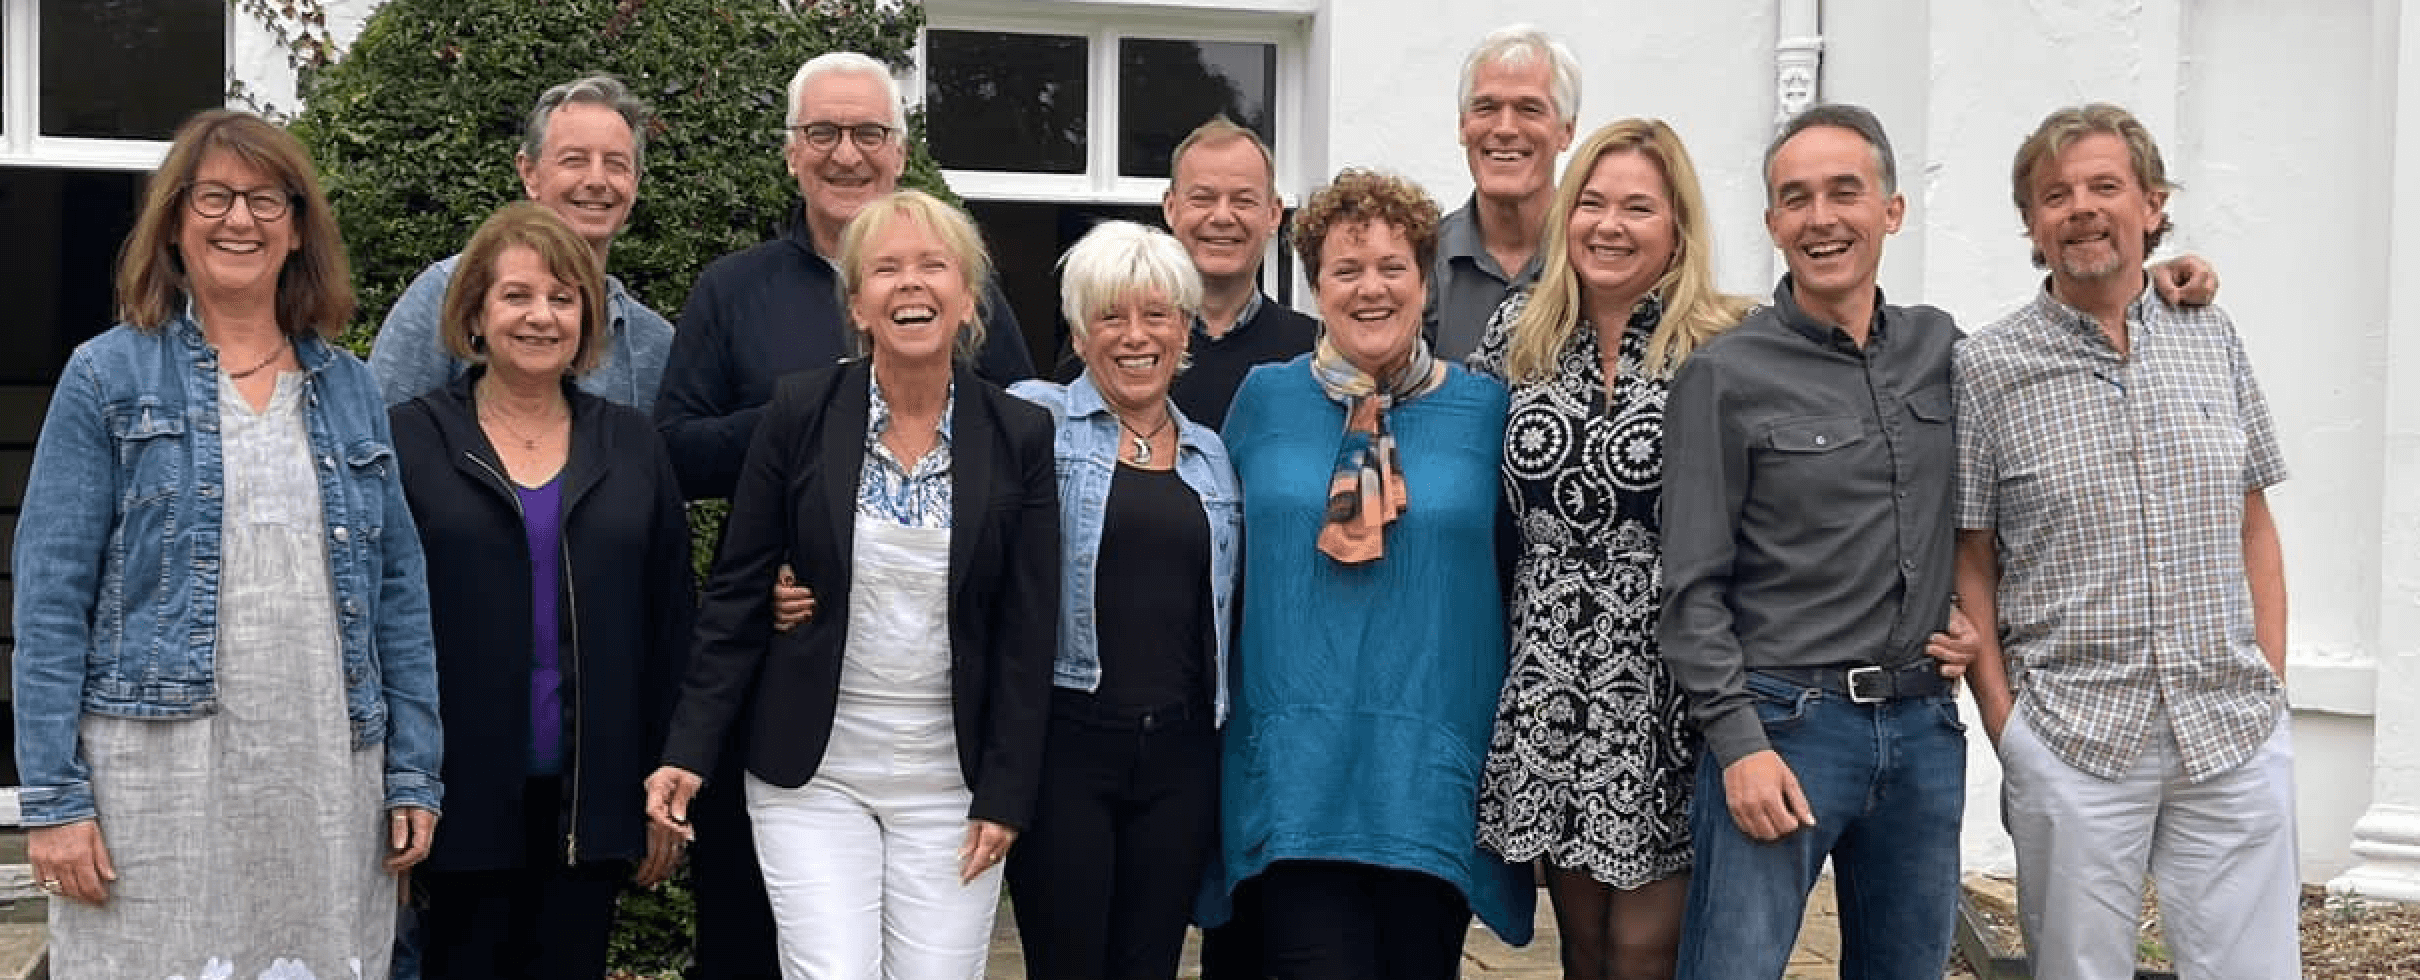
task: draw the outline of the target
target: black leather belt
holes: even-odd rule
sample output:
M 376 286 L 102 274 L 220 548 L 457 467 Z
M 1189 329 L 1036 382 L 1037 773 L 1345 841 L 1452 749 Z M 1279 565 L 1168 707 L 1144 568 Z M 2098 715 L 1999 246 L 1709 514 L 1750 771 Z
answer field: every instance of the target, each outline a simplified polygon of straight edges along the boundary
M 1951 682 L 1940 675 L 1938 662 L 1928 656 L 1910 663 L 1893 667 L 1867 666 L 1795 668 L 1755 668 L 1754 672 L 1793 684 L 1843 695 L 1855 703 L 1865 704 L 1941 695 L 1951 691 Z

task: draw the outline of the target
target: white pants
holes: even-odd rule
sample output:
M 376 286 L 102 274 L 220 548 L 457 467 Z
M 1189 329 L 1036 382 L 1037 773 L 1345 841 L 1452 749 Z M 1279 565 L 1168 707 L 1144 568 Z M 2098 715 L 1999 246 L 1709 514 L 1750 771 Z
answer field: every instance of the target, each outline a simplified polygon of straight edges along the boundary
M 773 914 L 784 980 L 979 980 L 984 974 L 1001 883 L 1001 867 L 995 865 L 969 884 L 960 884 L 958 853 L 967 832 L 971 799 L 958 765 L 949 702 L 883 703 L 843 698 L 837 711 L 829 747 L 815 777 L 797 789 L 782 789 L 749 775 L 746 790 L 754 837 Z
M 2129 980 L 2134 974 L 2137 927 L 2146 870 L 2158 886 L 2165 941 L 2181 980 L 2289 980 L 2300 976 L 2298 925 L 2299 888 L 2289 719 L 2280 718 L 2272 735 L 2248 762 L 2200 783 L 2186 782 L 2176 742 L 2164 711 L 2154 716 L 2155 733 L 2125 777 L 2111 782 L 2078 770 L 2053 753 L 2025 723 L 2023 710 L 2013 713 L 2000 738 L 2003 818 L 2017 850 L 2021 926 L 2037 980 Z

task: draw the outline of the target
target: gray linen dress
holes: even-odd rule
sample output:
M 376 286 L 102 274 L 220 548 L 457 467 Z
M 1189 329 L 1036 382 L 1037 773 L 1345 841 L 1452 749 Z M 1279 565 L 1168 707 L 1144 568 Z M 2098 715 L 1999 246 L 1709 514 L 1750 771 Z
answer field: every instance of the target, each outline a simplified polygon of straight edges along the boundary
M 395 883 L 379 866 L 384 853 L 383 748 L 352 749 L 320 498 L 302 408 L 302 375 L 286 373 L 265 409 L 255 414 L 222 374 L 219 412 L 226 480 L 216 658 L 218 711 L 200 718 L 154 721 L 85 714 L 79 726 L 105 844 L 119 876 L 104 907 L 55 898 L 50 905 L 53 978 L 175 978 L 182 980 L 377 980 L 386 977 L 394 917 Z

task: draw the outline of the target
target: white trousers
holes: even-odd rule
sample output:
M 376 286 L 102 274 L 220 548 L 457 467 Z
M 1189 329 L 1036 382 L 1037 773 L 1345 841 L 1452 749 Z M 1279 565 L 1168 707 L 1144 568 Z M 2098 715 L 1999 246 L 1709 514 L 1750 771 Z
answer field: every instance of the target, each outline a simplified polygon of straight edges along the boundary
M 949 702 L 871 702 L 842 697 L 829 746 L 815 777 L 797 789 L 782 789 L 749 775 L 745 788 L 757 850 L 773 914 L 784 980 L 979 980 L 984 974 L 1003 872 L 997 864 L 969 884 L 960 884 L 958 853 L 967 832 L 971 795 L 959 771 Z
M 2247 763 L 2197 784 L 2186 781 L 2175 738 L 2163 711 L 2155 716 L 2156 733 L 2123 779 L 2105 780 L 2076 769 L 2059 757 L 2029 729 L 2022 710 L 2013 713 L 2000 738 L 2003 819 L 2013 839 L 2018 864 L 2020 917 L 2034 977 L 2040 980 L 2129 980 L 2134 974 L 2138 921 L 2146 872 L 2157 883 L 2165 941 L 2180 980 L 2288 980 L 2299 977 L 2298 878 L 2290 720 L 2281 717 L 2272 735 Z

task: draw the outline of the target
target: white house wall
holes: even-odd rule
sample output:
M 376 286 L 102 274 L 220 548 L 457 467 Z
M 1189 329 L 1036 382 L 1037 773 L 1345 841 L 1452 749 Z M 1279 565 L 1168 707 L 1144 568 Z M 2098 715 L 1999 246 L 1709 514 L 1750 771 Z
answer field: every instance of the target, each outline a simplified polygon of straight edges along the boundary
M 2038 285 L 2009 195 L 2008 168 L 2016 144 L 2051 107 L 2098 100 L 2130 105 L 2152 126 L 2182 187 L 2170 204 L 2178 229 L 2171 247 L 2209 257 L 2278 420 L 2294 479 L 2271 495 L 2284 538 L 2292 603 L 2290 681 L 2296 711 L 2304 877 L 2324 881 L 2353 865 L 2352 826 L 2372 809 L 2373 716 L 2379 703 L 2420 704 L 2420 692 L 2376 689 L 2380 656 L 2420 657 L 2420 585 L 2381 577 L 2420 541 L 2420 512 L 2409 484 L 2385 480 L 2394 459 L 2420 473 L 2420 421 L 2389 432 L 2390 242 L 2420 243 L 2392 222 L 2420 220 L 2420 208 L 2395 207 L 2394 120 L 2420 115 L 2400 109 L 2398 65 L 2420 65 L 2396 0 L 1857 0 L 1824 7 L 1824 97 L 1874 106 L 1894 134 L 1910 219 L 1889 247 L 1883 283 L 1893 301 L 1937 304 L 1977 327 L 2022 302 Z M 1581 131 L 1627 115 L 1667 119 L 1688 140 L 1710 200 L 1721 282 L 1738 292 L 1767 293 L 1778 269 L 1761 227 L 1760 155 L 1772 128 L 1777 0 L 1502 0 L 1234 0 L 1238 10 L 1298 12 L 1307 27 L 1296 170 L 1320 176 L 1346 165 L 1380 166 L 1418 179 L 1449 209 L 1470 192 L 1454 130 L 1459 59 L 1487 29 L 1526 19 L 1567 40 L 1584 65 Z M 2006 843 L 1996 821 L 1997 770 L 1978 733 L 1969 790 L 1969 866 L 2007 867 Z M 1220 9 L 1217 2 L 1158 0 L 1127 6 L 1078 0 L 1032 0 L 1114 19 L 1136 8 Z M 269 80 L 283 65 L 239 43 L 238 71 Z M 341 36 L 350 37 L 370 0 L 329 0 Z M 2379 811 L 2420 828 L 2420 797 Z M 2387 672 L 2420 683 L 2420 669 Z

